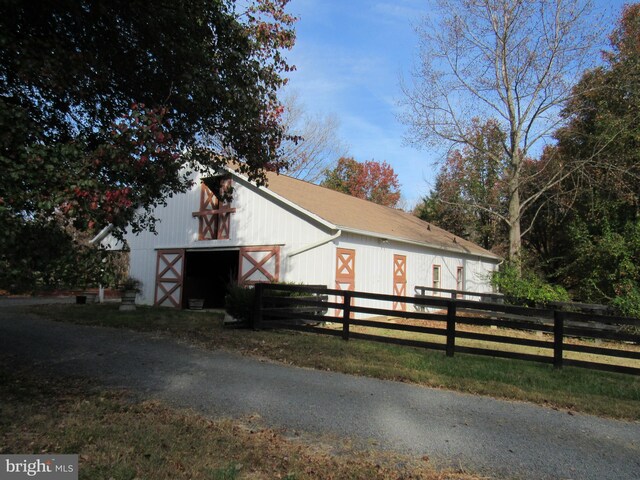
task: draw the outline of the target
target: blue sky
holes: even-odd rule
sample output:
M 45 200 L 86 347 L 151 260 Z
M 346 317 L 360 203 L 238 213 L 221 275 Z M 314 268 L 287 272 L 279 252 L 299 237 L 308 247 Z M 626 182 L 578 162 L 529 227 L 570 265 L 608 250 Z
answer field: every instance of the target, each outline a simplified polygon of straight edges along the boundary
M 307 112 L 312 115 L 335 115 L 340 123 L 339 134 L 353 157 L 360 161 L 373 159 L 390 163 L 398 175 L 406 207 L 411 207 L 429 191 L 438 168 L 435 164 L 443 154 L 430 148 L 417 149 L 404 144 L 406 129 L 397 118 L 401 109 L 397 102 L 402 99 L 400 84 L 401 77 L 408 79 L 418 51 L 418 39 L 413 27 L 429 12 L 429 0 L 368 1 L 364 0 L 291 0 L 287 11 L 299 17 L 296 27 L 297 39 L 295 47 L 287 56 L 298 69 L 291 74 L 288 88 L 296 91 Z M 615 20 L 624 2 L 619 0 L 598 0 L 595 7 L 611 9 Z

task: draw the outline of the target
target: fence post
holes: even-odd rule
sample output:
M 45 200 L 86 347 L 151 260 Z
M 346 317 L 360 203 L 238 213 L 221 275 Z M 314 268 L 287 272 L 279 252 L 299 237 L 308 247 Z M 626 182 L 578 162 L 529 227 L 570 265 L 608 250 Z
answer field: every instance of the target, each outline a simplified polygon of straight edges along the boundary
M 564 328 L 565 312 L 558 310 L 554 310 L 554 354 L 553 361 L 554 367 L 559 369 L 562 368 L 563 360 L 563 350 Z
M 350 291 L 345 291 L 343 298 L 343 324 L 342 339 L 348 342 L 349 338 L 350 315 L 351 313 L 351 303 L 352 295 Z
M 254 299 L 252 321 L 252 329 L 257 330 L 261 328 L 263 316 L 263 303 L 264 283 L 257 283 L 254 287 Z
M 456 318 L 456 305 L 455 301 L 448 302 L 447 319 L 446 344 L 446 356 L 453 356 L 455 349 L 455 338 L 456 332 L 455 328 Z

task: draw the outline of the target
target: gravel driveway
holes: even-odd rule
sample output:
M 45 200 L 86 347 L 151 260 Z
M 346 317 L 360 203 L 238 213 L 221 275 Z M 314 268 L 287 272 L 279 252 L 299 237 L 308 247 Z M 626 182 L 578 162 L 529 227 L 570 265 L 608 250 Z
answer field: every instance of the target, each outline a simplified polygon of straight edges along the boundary
M 23 313 L 0 300 L 0 354 L 21 362 L 31 362 L 58 372 L 93 377 L 105 385 L 131 388 L 147 397 L 158 398 L 178 406 L 192 407 L 208 415 L 238 416 L 257 413 L 267 425 L 306 432 L 339 435 L 422 456 L 427 454 L 436 466 L 458 467 L 497 478 L 549 479 L 640 479 L 640 423 L 618 421 L 559 411 L 522 403 L 504 401 L 393 382 L 279 365 L 219 351 L 207 351 L 150 335 L 121 330 L 57 323 Z

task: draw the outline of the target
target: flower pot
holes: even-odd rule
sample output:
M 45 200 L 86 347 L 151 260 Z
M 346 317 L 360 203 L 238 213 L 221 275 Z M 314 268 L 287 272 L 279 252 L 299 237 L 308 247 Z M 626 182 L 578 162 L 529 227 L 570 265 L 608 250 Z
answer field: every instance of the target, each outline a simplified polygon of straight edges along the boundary
M 137 291 L 133 290 L 126 290 L 122 293 L 121 300 L 121 304 L 118 310 L 125 311 L 131 311 L 136 309 L 135 302 L 137 294 Z
M 188 305 L 190 310 L 202 310 L 204 303 L 204 299 L 198 298 L 193 298 L 188 300 Z

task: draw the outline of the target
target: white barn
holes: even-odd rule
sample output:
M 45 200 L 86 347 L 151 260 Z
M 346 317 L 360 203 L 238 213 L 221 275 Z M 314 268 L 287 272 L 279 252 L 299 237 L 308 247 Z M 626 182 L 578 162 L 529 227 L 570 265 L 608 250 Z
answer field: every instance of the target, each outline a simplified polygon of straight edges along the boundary
M 282 175 L 268 173 L 268 187 L 258 187 L 239 174 L 229 171 L 202 181 L 198 177 L 191 191 L 171 197 L 166 206 L 157 208 L 157 235 L 149 232 L 125 236 L 130 249 L 130 275 L 143 281 L 143 291 L 138 297 L 138 303 L 183 308 L 190 298 L 205 298 L 205 307 L 222 307 L 227 285 L 231 283 L 250 284 L 275 281 L 310 284 L 375 293 L 413 295 L 415 285 L 490 293 L 489 274 L 497 268 L 500 258 L 488 251 L 407 213 L 360 199 Z M 219 194 L 230 182 L 233 186 L 233 199 L 228 203 L 218 201 Z

